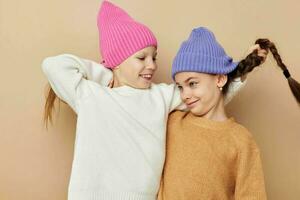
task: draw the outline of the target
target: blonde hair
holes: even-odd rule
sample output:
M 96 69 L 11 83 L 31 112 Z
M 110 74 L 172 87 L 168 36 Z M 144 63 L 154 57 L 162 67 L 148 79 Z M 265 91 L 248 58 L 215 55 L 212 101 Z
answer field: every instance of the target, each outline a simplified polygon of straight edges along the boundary
M 53 114 L 52 116 L 54 109 L 55 111 L 55 101 L 57 98 L 59 102 L 59 104 L 61 100 L 58 98 L 54 91 L 51 87 L 49 83 L 47 85 L 46 101 L 45 102 L 44 109 L 43 122 L 47 129 L 49 121 L 52 125 L 53 123 Z

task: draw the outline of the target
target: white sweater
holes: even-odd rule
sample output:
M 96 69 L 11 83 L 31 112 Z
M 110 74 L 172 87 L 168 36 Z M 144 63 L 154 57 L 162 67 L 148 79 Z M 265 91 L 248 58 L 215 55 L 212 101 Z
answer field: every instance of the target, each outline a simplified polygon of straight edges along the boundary
M 174 84 L 152 84 L 150 89 L 137 89 L 127 86 L 112 88 L 107 87 L 112 77 L 112 71 L 95 62 L 67 54 L 47 58 L 43 61 L 42 68 L 56 95 L 70 105 L 77 115 L 76 137 L 73 162 L 68 192 L 68 200 L 75 200 L 152 200 L 156 199 L 165 157 L 165 143 L 166 125 L 169 113 L 181 104 L 179 92 Z M 231 87 L 233 95 L 240 88 L 241 82 L 235 82 L 235 87 Z

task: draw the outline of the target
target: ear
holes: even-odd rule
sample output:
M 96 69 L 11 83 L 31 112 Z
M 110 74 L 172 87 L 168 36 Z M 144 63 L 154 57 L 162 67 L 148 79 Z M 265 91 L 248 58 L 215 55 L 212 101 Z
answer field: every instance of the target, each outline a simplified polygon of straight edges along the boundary
M 228 79 L 227 75 L 217 75 L 217 82 L 216 83 L 218 88 L 223 88 L 225 84 L 226 84 Z

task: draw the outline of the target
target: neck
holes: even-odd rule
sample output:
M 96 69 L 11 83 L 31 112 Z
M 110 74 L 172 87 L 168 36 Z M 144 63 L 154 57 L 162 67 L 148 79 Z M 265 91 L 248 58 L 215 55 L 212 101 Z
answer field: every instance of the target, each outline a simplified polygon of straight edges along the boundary
M 124 85 L 125 84 L 121 84 L 123 83 L 119 80 L 118 72 L 115 70 L 113 70 L 113 81 L 112 88 L 120 87 Z
M 228 119 L 227 115 L 226 114 L 224 103 L 224 100 L 222 96 L 218 101 L 207 113 L 202 116 L 200 116 L 214 121 L 224 121 Z

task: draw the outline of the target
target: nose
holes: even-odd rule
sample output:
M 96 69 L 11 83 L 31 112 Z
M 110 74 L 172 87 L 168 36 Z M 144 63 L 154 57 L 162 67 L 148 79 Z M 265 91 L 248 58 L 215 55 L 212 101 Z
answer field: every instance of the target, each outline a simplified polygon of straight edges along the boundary
M 187 101 L 187 100 L 191 99 L 192 93 L 191 95 L 191 90 L 182 88 L 181 93 L 180 91 L 181 97 L 181 98 L 183 101 Z
M 147 64 L 146 68 L 149 69 L 153 70 L 154 71 L 155 71 L 157 67 L 156 62 L 151 59 Z

